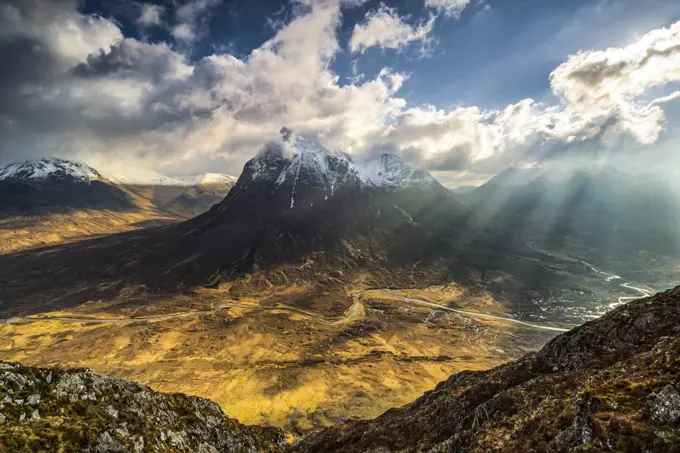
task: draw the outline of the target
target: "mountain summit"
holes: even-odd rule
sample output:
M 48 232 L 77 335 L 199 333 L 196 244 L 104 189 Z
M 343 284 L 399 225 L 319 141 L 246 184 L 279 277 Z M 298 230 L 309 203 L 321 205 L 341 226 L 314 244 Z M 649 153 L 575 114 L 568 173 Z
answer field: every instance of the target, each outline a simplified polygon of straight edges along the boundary
M 313 139 L 302 137 L 297 137 L 290 142 L 290 148 L 271 143 L 246 164 L 243 173 L 243 186 L 248 186 L 252 183 L 272 185 L 275 190 L 282 190 L 290 193 L 290 208 L 294 207 L 301 199 L 309 199 L 310 203 L 326 200 L 337 192 L 346 189 L 358 190 L 363 187 L 369 187 L 381 189 L 398 189 L 439 185 L 433 177 L 426 172 L 411 168 L 396 155 L 384 154 L 375 159 L 364 161 L 357 161 L 348 154 L 330 151 Z
M 93 181 L 102 181 L 105 179 L 98 171 L 82 162 L 66 160 L 57 158 L 44 158 L 37 161 L 26 161 L 22 163 L 18 163 L 10 164 L 0 169 L 0 181 L 36 183 L 45 182 L 72 182 L 89 184 Z

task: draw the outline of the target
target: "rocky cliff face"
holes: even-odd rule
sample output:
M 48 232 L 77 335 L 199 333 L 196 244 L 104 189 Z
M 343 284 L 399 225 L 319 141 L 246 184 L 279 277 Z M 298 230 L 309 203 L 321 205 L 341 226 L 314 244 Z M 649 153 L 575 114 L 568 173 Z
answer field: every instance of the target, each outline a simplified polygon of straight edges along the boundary
M 599 451 L 648 452 L 676 452 L 680 446 L 680 287 L 621 307 L 602 318 L 588 323 L 554 339 L 538 352 L 515 362 L 484 372 L 464 372 L 453 376 L 411 404 L 388 412 L 373 420 L 348 422 L 309 436 L 295 447 L 296 451 L 307 453 L 318 452 L 431 452 L 592 452 Z
M 136 453 L 158 451 L 214 453 L 218 452 L 251 453 L 283 451 L 282 435 L 278 430 L 271 428 L 247 427 L 230 418 L 214 403 L 204 399 L 177 394 L 160 394 L 140 385 L 100 375 L 88 370 L 63 370 L 55 368 L 28 368 L 14 364 L 0 363 L 0 452 L 44 452 L 48 451 L 73 452 L 132 452 Z

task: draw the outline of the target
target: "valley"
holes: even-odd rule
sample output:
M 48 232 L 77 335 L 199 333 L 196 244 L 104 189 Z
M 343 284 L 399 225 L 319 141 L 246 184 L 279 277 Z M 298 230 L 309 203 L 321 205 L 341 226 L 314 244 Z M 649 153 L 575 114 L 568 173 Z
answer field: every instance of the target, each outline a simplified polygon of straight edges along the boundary
M 220 174 L 205 174 L 185 181 L 168 178 L 158 174 L 138 175 L 134 178 L 119 174 L 115 180 L 111 180 L 94 169 L 81 162 L 58 159 L 43 159 L 37 162 L 28 162 L 12 164 L 0 169 L 0 255 L 23 250 L 79 241 L 100 236 L 175 223 L 203 213 L 225 196 L 234 183 L 233 177 Z
M 202 290 L 189 300 L 179 298 L 154 301 L 161 313 L 151 308 L 132 307 L 124 301 L 118 304 L 87 304 L 74 311 L 47 313 L 9 320 L 0 326 L 0 342 L 8 346 L 0 350 L 0 359 L 34 365 L 85 366 L 109 375 L 137 381 L 164 392 L 180 392 L 212 399 L 222 406 L 227 413 L 245 423 L 279 426 L 292 438 L 343 419 L 371 417 L 408 402 L 450 374 L 465 369 L 487 369 L 537 348 L 560 330 L 556 327 L 531 327 L 473 313 L 465 315 L 443 304 L 463 305 L 469 297 L 471 305 L 494 304 L 489 298 L 470 297 L 456 286 L 418 291 L 418 302 L 394 292 L 366 289 L 342 296 L 348 305 L 322 315 L 298 308 L 310 288 L 272 288 L 255 297 L 244 297 L 225 303 L 229 290 Z M 184 305 L 193 305 L 191 311 L 182 311 Z
M 680 1 L 324 0 L 0 0 L 0 191 L 0 453 L 680 453 L 680 87 Z
M 235 185 L 218 177 L 219 186 L 159 187 L 121 186 L 103 181 L 105 193 L 127 194 L 115 203 L 134 203 L 135 208 L 118 210 L 135 216 L 141 206 L 158 217 L 140 222 L 139 229 L 28 247 L 12 238 L 16 248 L 0 256 L 0 360 L 29 366 L 86 367 L 96 372 L 146 385 L 158 392 L 183 394 L 210 399 L 240 423 L 277 427 L 289 444 L 316 434 L 319 430 L 374 417 L 407 404 L 456 373 L 483 372 L 532 354 L 558 336 L 633 299 L 650 296 L 654 290 L 632 279 L 626 281 L 603 263 L 596 266 L 574 256 L 586 256 L 527 239 L 510 228 L 486 225 L 427 173 L 409 167 L 397 157 L 386 154 L 363 164 L 302 137 L 293 143 L 298 153 L 290 156 L 271 144 L 248 162 Z M 208 209 L 218 196 L 223 189 L 228 195 Z M 35 224 L 48 230 L 56 228 L 47 221 Z M 182 212 L 196 212 L 196 216 L 184 221 Z M 77 219 L 76 213 L 65 213 L 64 221 Z

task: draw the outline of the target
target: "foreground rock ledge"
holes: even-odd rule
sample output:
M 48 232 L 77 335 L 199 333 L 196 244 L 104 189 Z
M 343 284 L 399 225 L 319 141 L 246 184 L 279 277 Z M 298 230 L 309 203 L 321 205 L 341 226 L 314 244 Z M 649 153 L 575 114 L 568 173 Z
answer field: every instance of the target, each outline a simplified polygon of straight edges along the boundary
M 23 367 L 16 364 L 0 363 L 0 452 L 77 452 L 198 452 L 202 453 L 225 452 L 235 453 L 282 452 L 284 446 L 282 433 L 275 428 L 248 427 L 228 417 L 216 403 L 205 399 L 178 394 L 161 394 L 141 385 L 97 374 L 87 369 L 62 370 L 54 368 Z
M 141 385 L 99 375 L 89 370 L 61 370 L 0 363 L 0 452 L 28 451 L 143 452 L 334 452 L 396 453 L 401 452 L 459 453 L 488 452 L 680 452 L 680 287 L 649 298 L 638 300 L 552 340 L 538 352 L 486 372 L 464 372 L 453 376 L 411 404 L 389 411 L 374 420 L 352 421 L 311 434 L 293 446 L 285 446 L 279 429 L 246 426 L 226 416 L 216 404 L 204 399 L 175 394 L 166 396 Z

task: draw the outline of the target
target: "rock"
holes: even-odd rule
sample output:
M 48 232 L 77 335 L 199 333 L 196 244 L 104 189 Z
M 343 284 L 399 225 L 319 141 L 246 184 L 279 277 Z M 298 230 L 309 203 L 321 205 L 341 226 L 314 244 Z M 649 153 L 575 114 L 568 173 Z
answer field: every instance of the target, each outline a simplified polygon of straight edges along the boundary
M 53 391 L 57 397 L 67 399 L 73 403 L 80 399 L 82 394 L 87 390 L 80 374 L 75 373 L 71 374 L 68 373 L 63 375 Z
M 99 442 L 96 447 L 95 451 L 99 453 L 112 453 L 121 452 L 125 449 L 123 445 L 114 439 L 108 431 L 105 431 L 99 438 Z
M 9 382 L 13 384 L 18 390 L 20 390 L 26 385 L 27 381 L 27 380 L 23 375 L 16 373 L 15 373 L 10 372 L 5 374 L 4 378 Z
M 105 411 L 108 416 L 114 419 L 117 419 L 118 417 L 118 411 L 110 405 L 108 405 L 107 407 L 106 405 Z
M 0 400 L 10 393 L 16 382 L 27 382 L 25 389 L 33 382 L 40 392 L 14 393 L 14 398 L 22 396 L 25 406 L 10 406 L 11 413 L 3 411 L 7 418 L 0 425 L 0 448 L 15 435 L 19 417 L 23 423 L 20 427 L 22 438 L 55 439 L 49 448 L 55 451 L 114 452 L 169 451 L 187 453 L 199 451 L 233 453 L 282 453 L 284 449 L 282 432 L 272 428 L 245 426 L 230 418 L 213 402 L 199 398 L 182 395 L 164 395 L 142 385 L 96 374 L 90 370 L 79 369 L 59 371 L 29 367 L 19 367 L 19 371 L 12 371 L 16 376 L 8 377 L 8 372 L 0 371 Z M 52 372 L 52 383 L 45 389 L 46 377 Z M 28 446 L 18 451 L 30 451 Z M 14 403 L 11 396 L 6 402 Z
M 648 397 L 647 402 L 650 409 L 652 420 L 662 423 L 674 423 L 680 419 L 680 393 L 674 386 L 669 384 L 665 387 L 658 394 L 653 393 Z
M 133 448 L 135 453 L 142 453 L 145 445 L 143 437 L 140 436 L 135 440 Z
M 555 442 L 560 451 L 571 451 L 576 447 L 592 440 L 592 431 L 588 426 L 586 418 L 578 414 L 574 419 L 570 426 L 556 436 Z
M 49 372 L 45 379 L 46 383 L 49 384 L 51 383 L 52 379 L 52 372 Z

